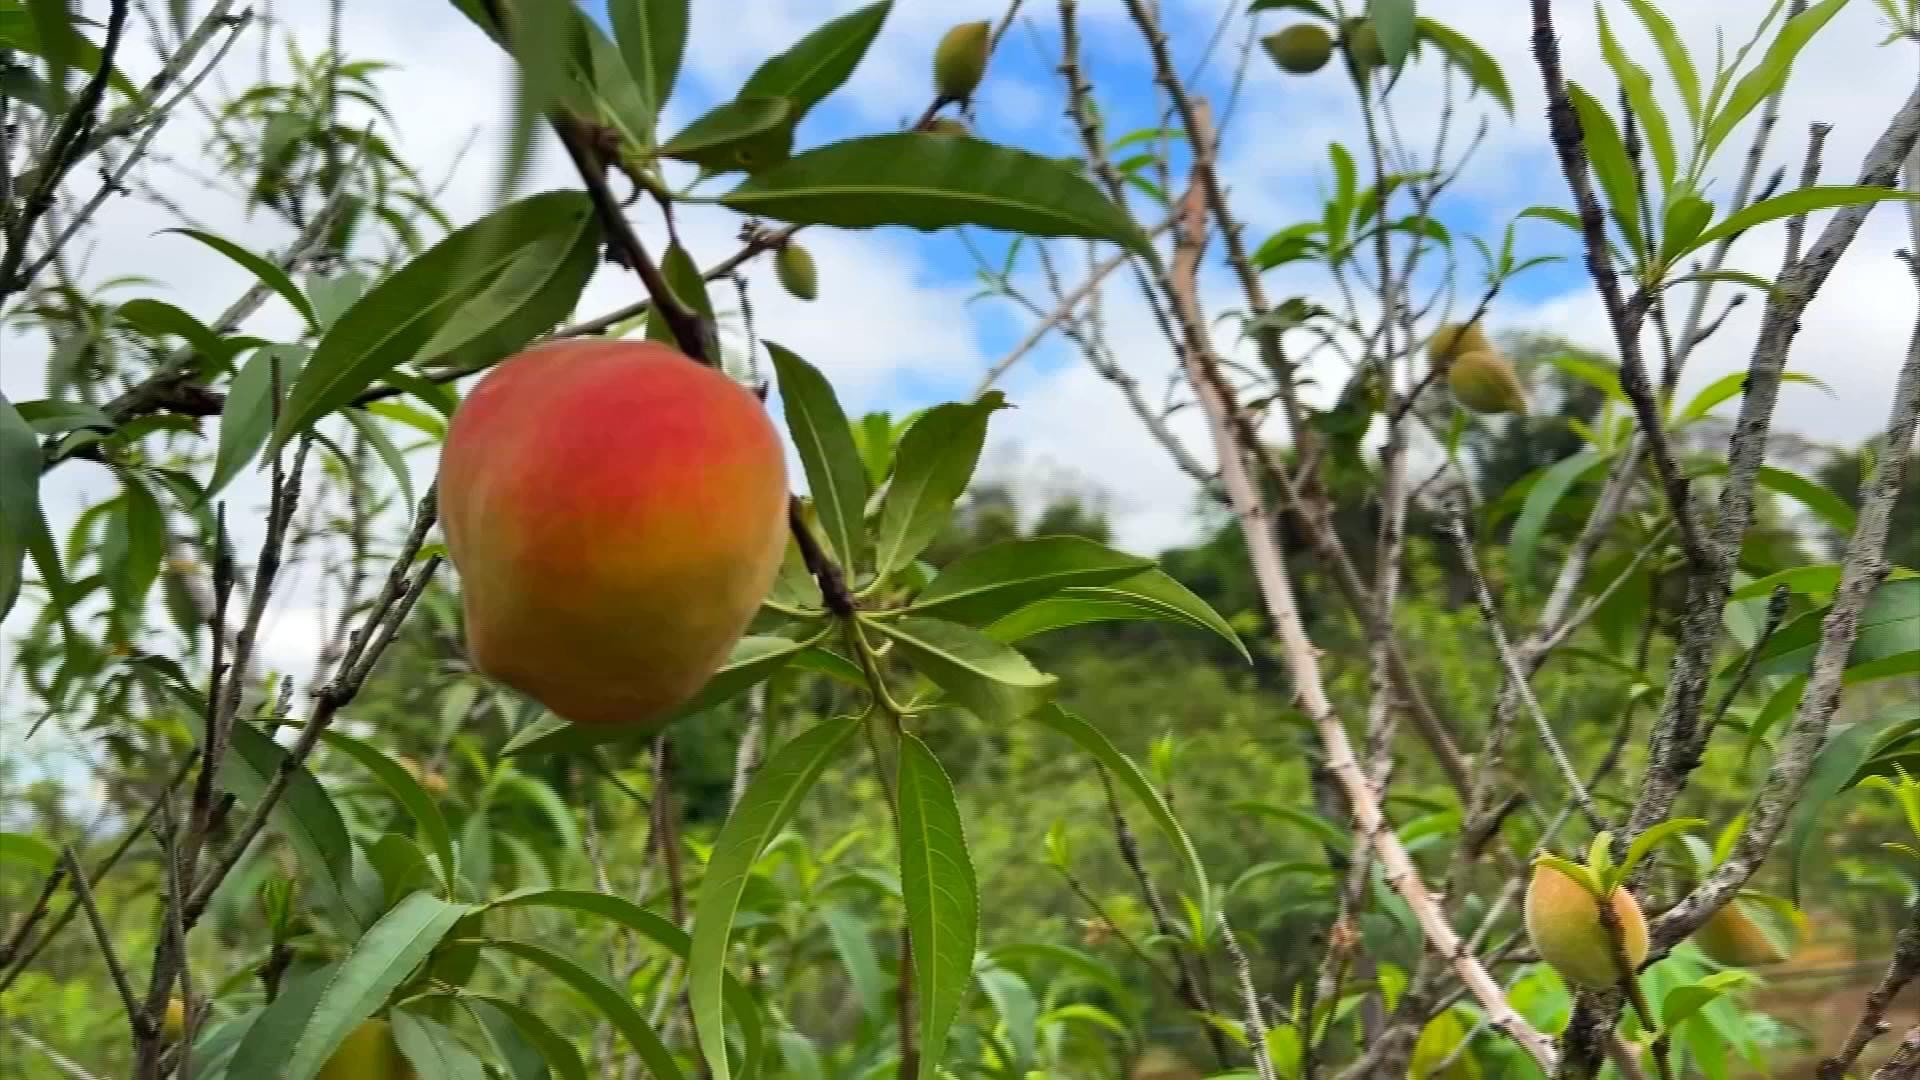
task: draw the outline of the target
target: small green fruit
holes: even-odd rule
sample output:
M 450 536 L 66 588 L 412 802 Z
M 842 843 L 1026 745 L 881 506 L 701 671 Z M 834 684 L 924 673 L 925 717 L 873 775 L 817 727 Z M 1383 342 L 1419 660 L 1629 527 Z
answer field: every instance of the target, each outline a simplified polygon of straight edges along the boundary
M 942 99 L 962 102 L 969 101 L 982 80 L 988 63 L 991 45 L 991 25 L 987 20 L 956 25 L 945 34 L 936 49 L 934 60 L 934 83 L 937 92 Z
M 1621 973 L 1607 930 L 1600 922 L 1598 904 L 1586 888 L 1553 866 L 1536 863 L 1525 901 L 1525 923 L 1530 940 L 1543 960 L 1552 966 L 1567 983 L 1589 989 L 1605 989 L 1616 985 L 1630 972 Z M 1625 954 L 1634 971 L 1645 961 L 1649 946 L 1648 931 L 1641 909 L 1631 893 L 1617 885 L 1609 899 L 1620 928 Z
M 1343 43 L 1350 61 L 1357 72 L 1364 76 L 1385 64 L 1385 56 L 1381 49 L 1375 27 L 1370 20 L 1363 18 L 1352 18 L 1347 21 L 1343 28 Z
M 1429 341 L 1427 350 L 1429 359 L 1434 367 L 1444 368 L 1459 356 L 1473 352 L 1495 352 L 1494 346 L 1480 326 L 1479 321 L 1468 324 L 1454 323 L 1445 323 L 1437 330 Z
M 387 1021 L 378 1017 L 367 1020 L 352 1031 L 318 1072 L 315 1080 L 417 1080 L 417 1075 L 398 1047 Z
M 816 265 L 810 253 L 798 244 L 789 242 L 778 251 L 775 258 L 776 275 L 783 288 L 796 298 L 812 302 L 817 296 L 818 279 Z
M 184 1003 L 178 995 L 170 998 L 164 1012 L 161 1026 L 164 1039 L 167 1043 L 177 1043 L 184 1037 L 186 1026 L 186 1012 Z
M 1326 65 L 1332 55 L 1333 41 L 1331 34 L 1321 25 L 1310 23 L 1299 23 L 1262 38 L 1263 46 L 1276 65 L 1286 72 L 1298 75 L 1304 75 L 1316 72 Z
M 1458 402 L 1471 411 L 1483 414 L 1524 414 L 1528 407 L 1525 390 L 1511 364 L 1497 353 L 1489 351 L 1466 352 L 1454 360 L 1447 370 L 1448 384 Z

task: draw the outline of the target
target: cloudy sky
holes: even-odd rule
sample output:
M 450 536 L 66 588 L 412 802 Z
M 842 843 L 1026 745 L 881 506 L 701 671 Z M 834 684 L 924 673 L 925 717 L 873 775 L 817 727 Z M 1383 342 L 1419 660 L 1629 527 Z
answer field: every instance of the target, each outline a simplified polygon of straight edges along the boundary
M 1026 319 L 1003 301 L 975 299 L 974 265 L 959 237 L 898 230 L 812 231 L 808 243 L 821 269 L 821 298 L 809 305 L 784 296 L 763 264 L 750 271 L 758 330 L 812 359 L 834 380 L 850 410 L 906 410 L 969 393 L 984 371 L 1026 332 Z M 1084 487 L 1106 501 L 1123 545 L 1150 552 L 1191 539 L 1195 526 L 1192 487 L 1141 430 L 1117 394 L 1058 340 L 1032 353 L 1001 384 L 1017 407 L 996 420 L 987 467 L 1029 489 Z M 348 57 L 396 63 L 381 79 L 398 123 L 395 146 L 429 178 L 447 177 L 443 206 L 460 223 L 490 209 L 513 84 L 504 59 L 450 4 L 433 0 L 347 0 L 340 36 Z M 1892 253 L 1907 239 L 1905 218 L 1883 207 L 1808 316 L 1792 364 L 1827 381 L 1834 396 L 1795 386 L 1784 393 L 1780 422 L 1818 441 L 1855 442 L 1881 425 L 1892 375 L 1914 321 L 1915 297 Z M 1317 211 L 1328 187 L 1327 144 L 1360 141 L 1351 86 L 1332 67 L 1311 78 L 1283 77 L 1255 53 L 1230 120 L 1224 171 L 1253 241 Z M 1518 2 L 1422 0 L 1420 11 L 1473 37 L 1500 61 L 1517 98 L 1512 120 L 1481 97 L 1464 102 L 1457 125 L 1489 119 L 1483 147 L 1441 211 L 1454 232 L 1498 230 L 1529 204 L 1565 205 L 1565 188 L 1546 141 L 1542 101 Z M 1916 81 L 1912 45 L 1890 45 L 1876 5 L 1855 0 L 1798 63 L 1768 166 L 1796 171 L 1809 122 L 1831 122 L 1825 180 L 1850 182 L 1863 152 Z M 942 30 L 960 20 L 998 18 L 1004 4 L 982 0 L 898 0 L 865 65 L 801 127 L 800 146 L 903 126 L 929 99 L 928 57 Z M 758 63 L 821 21 L 857 6 L 852 0 L 696 0 L 686 66 L 662 127 L 670 131 L 733 93 Z M 119 198 L 101 216 L 83 268 L 88 280 L 141 272 L 164 280 L 157 294 L 209 320 L 248 284 L 243 272 L 187 239 L 158 231 L 178 223 L 161 207 Z M 1052 154 L 1074 152 L 1056 69 L 1060 37 L 1053 3 L 1032 0 L 1007 38 L 976 104 L 982 136 Z M 1157 123 L 1146 54 L 1120 0 L 1081 0 L 1088 66 L 1113 133 Z M 1292 21 L 1283 14 L 1249 19 L 1227 0 L 1165 0 L 1165 21 L 1183 69 L 1204 69 L 1195 86 L 1218 104 L 1227 100 L 1243 42 Z M 1556 331 L 1597 348 L 1608 342 L 1599 307 L 1571 262 L 1531 273 L 1491 311 L 1493 328 Z M 1705 68 L 1720 35 L 1729 53 L 1747 38 L 1765 6 L 1755 0 L 1677 0 L 1663 4 Z M 1122 363 L 1157 396 L 1174 363 L 1124 281 L 1108 291 L 1112 339 Z M 178 202 L 210 227 L 262 250 L 285 244 L 286 234 L 176 171 L 154 172 Z M 1570 76 L 1588 86 L 1609 87 L 1586 4 L 1563 3 L 1560 14 Z M 1685 383 L 1695 387 L 1738 366 L 1750 346 L 1759 303 L 1749 303 L 1702 352 Z M 14 401 L 41 396 L 41 342 L 0 336 L 0 388 Z M 1431 129 L 1443 77 L 1433 63 L 1414 67 L 1394 93 L 1408 135 Z M 46 493 L 57 521 L 111 490 L 92 466 L 77 462 L 57 472 Z M 738 219 L 696 208 L 682 219 L 682 234 L 703 264 L 731 251 Z M 277 0 L 271 8 L 314 51 L 326 41 L 326 5 L 318 0 Z M 632 276 L 608 267 L 589 286 L 578 315 L 592 316 L 638 297 Z M 1767 274 L 1779 263 L 1781 229 L 1756 229 L 1736 250 L 1733 265 Z M 159 148 L 185 164 L 202 154 L 204 130 L 187 117 L 160 135 Z M 296 602 L 281 617 L 277 655 L 292 658 L 308 647 L 310 613 Z M 1603 4 L 1627 48 L 1657 71 L 1657 59 L 1623 2 Z M 1568 237 L 1554 226 L 1531 220 L 1516 233 L 1524 253 L 1566 252 Z M 563 155 L 544 145 L 525 187 L 572 186 Z M 1723 150 L 1712 194 L 1725 199 L 1748 141 L 1743 130 Z M 275 301 L 249 328 L 265 337 L 292 331 L 295 317 Z M 1221 314 L 1233 307 L 1231 283 L 1211 265 L 1203 287 Z M 1202 461 L 1212 458 L 1187 411 L 1173 425 Z M 1326 282 L 1302 278 L 1275 281 L 1276 292 L 1325 295 Z M 980 232 L 972 238 L 988 252 L 1004 251 L 1004 238 Z M 1085 261 L 1078 248 L 1060 248 L 1069 267 Z M 431 476 L 431 460 L 415 460 L 416 478 Z M 129 62 L 136 77 L 152 63 Z

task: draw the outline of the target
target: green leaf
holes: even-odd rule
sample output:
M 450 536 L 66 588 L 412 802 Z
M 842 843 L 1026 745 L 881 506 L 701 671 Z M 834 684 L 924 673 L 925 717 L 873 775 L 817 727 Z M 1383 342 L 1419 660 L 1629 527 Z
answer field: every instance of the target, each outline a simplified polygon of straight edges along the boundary
M 1073 586 L 1097 586 L 1131 578 L 1152 567 L 1152 561 L 1118 552 L 1078 536 L 1065 535 L 1001 542 L 961 556 L 940 572 L 906 609 L 910 612 L 973 626 L 988 624 L 1030 603 Z
M 846 417 L 830 384 L 818 369 L 794 353 L 772 341 L 764 342 L 775 366 L 789 436 L 795 443 L 808 483 L 809 490 L 832 551 L 850 573 L 859 561 L 865 547 L 864 514 L 869 495 L 866 473 Z
M 1259 814 L 1277 819 L 1281 822 L 1310 834 L 1316 842 L 1336 852 L 1349 852 L 1352 847 L 1352 836 L 1347 830 L 1337 826 L 1318 813 L 1309 809 L 1255 800 L 1239 800 L 1230 805 L 1235 811 Z
M 1788 191 L 1740 208 L 1698 236 L 1692 245 L 1680 254 L 1703 248 L 1719 240 L 1736 236 L 1758 225 L 1781 219 L 1828 209 L 1896 199 L 1920 199 L 1920 194 L 1879 186 L 1819 185 Z
M 719 104 L 694 121 L 660 148 L 663 156 L 694 163 L 713 174 L 742 169 L 753 173 L 789 156 L 792 136 L 791 104 L 780 97 L 742 97 Z
M 1822 0 L 1786 22 L 1762 58 L 1749 73 L 1739 80 L 1725 104 L 1707 121 L 1702 137 L 1702 159 L 1709 158 L 1740 123 L 1770 95 L 1785 85 L 1796 57 L 1813 36 L 1845 6 L 1847 0 Z
M 1050 705 L 1034 713 L 1035 720 L 1069 738 L 1089 754 L 1142 803 L 1181 858 L 1192 880 L 1202 908 L 1210 919 L 1213 906 L 1211 885 L 1197 851 L 1169 805 L 1145 774 L 1100 731 L 1082 718 L 1056 705 Z
M 269 824 L 292 845 L 301 867 L 303 880 L 340 914 L 343 924 L 357 929 L 371 926 L 378 914 L 362 896 L 354 877 L 354 849 L 341 815 L 325 790 L 304 766 L 292 770 L 283 795 L 270 812 Z M 230 750 L 216 778 L 220 788 L 233 794 L 243 808 L 252 809 L 266 791 L 272 778 L 282 767 L 288 751 L 251 723 L 238 719 L 230 730 Z
M 1374 26 L 1381 51 L 1388 65 L 1396 70 L 1401 67 L 1416 40 L 1417 22 L 1414 0 L 1367 0 L 1368 14 Z
M 618 896 L 585 890 L 542 889 L 506 895 L 487 904 L 488 909 L 535 907 L 578 912 L 595 916 L 633 930 L 685 960 L 691 956 L 692 939 L 689 934 L 664 917 Z M 758 1074 L 765 1048 L 764 1027 L 760 1006 L 752 994 L 729 973 L 725 975 L 724 1000 L 740 1025 L 746 1053 L 740 1076 L 745 1080 Z
M 948 1033 L 969 988 L 978 936 L 979 894 L 952 785 L 937 759 L 916 736 L 903 732 L 899 742 L 898 782 L 902 893 L 913 950 L 913 972 L 920 1010 L 921 1080 L 937 1080 L 944 1060 Z
M 437 362 L 464 368 L 506 357 L 567 316 L 598 261 L 598 227 L 589 198 L 579 191 L 554 191 L 521 199 L 451 234 L 370 290 L 325 332 L 292 388 L 268 451 L 273 453 L 295 433 L 342 406 L 400 364 Z
M 710 330 L 714 320 L 714 311 L 703 274 L 686 249 L 677 240 L 670 242 L 661 262 L 662 273 L 675 296 L 688 308 L 701 317 Z M 650 340 L 678 347 L 678 343 L 672 328 L 657 307 L 649 306 L 646 319 L 646 337 Z M 710 337 L 705 346 L 709 355 L 719 356 L 718 346 Z
M 818 1053 L 805 1035 L 791 1029 L 783 1029 L 777 1035 L 786 1072 L 795 1080 L 827 1080 Z
M 1649 828 L 1632 842 L 1618 871 L 1623 878 L 1628 875 L 1659 845 L 1671 841 L 1692 830 L 1706 827 L 1708 823 L 1704 819 L 1690 818 L 1680 818 L 1663 821 Z
M 1671 21 L 1649 0 L 1627 0 L 1660 51 L 1693 125 L 1698 128 L 1702 120 L 1702 104 L 1700 80 L 1686 49 Z
M 534 1011 L 509 998 L 469 991 L 464 997 L 479 1013 L 491 1031 L 493 1026 L 485 1010 L 492 1010 L 507 1019 L 538 1051 L 556 1080 L 588 1080 L 588 1072 L 572 1042 L 561 1035 Z
M 826 927 L 855 994 L 867 1016 L 875 1023 L 884 1022 L 889 1006 L 886 994 L 888 980 L 881 970 L 871 941 L 869 927 L 856 912 L 837 904 L 827 903 L 816 908 L 816 915 Z
M 1712 218 L 1713 208 L 1711 203 L 1689 190 L 1676 195 L 1669 200 L 1665 210 L 1660 255 L 1662 263 L 1673 266 L 1686 253 L 1700 247 L 1699 238 Z
M 502 758 L 517 755 L 580 752 L 605 744 L 649 738 L 678 719 L 706 711 L 764 681 L 811 646 L 813 641 L 799 642 L 775 636 L 749 635 L 737 641 L 727 660 L 694 697 L 660 724 L 646 729 L 579 726 L 546 713 L 519 730 L 500 751 Z
M 643 95 L 649 117 L 657 117 L 671 96 L 684 55 L 689 23 L 689 0 L 611 0 L 607 5 L 608 17 L 629 77 Z
M 23 579 L 22 569 L 27 552 L 37 533 L 43 528 L 39 495 L 42 456 L 39 442 L 33 430 L 15 407 L 4 395 L 0 395 L 0 618 L 8 614 L 19 595 Z
M 150 337 L 161 338 L 170 335 L 179 337 L 204 357 L 212 361 L 223 361 L 233 353 L 233 348 L 210 328 L 176 305 L 150 298 L 137 298 L 120 305 L 114 312 L 120 322 Z
M 1101 587 L 1072 587 L 1004 616 L 987 627 L 984 632 L 996 640 L 1011 644 L 1039 633 L 1090 623 L 1109 621 L 1166 621 L 1213 633 L 1231 645 L 1244 661 L 1251 662 L 1250 653 L 1231 625 L 1196 594 L 1158 568 Z
M 684 1080 L 684 1075 L 671 1052 L 637 1009 L 627 993 L 567 957 L 536 943 L 507 939 L 490 939 L 484 944 L 487 948 L 513 955 L 541 967 L 591 1003 L 600 1015 L 626 1038 L 655 1080 Z M 725 1078 L 723 1042 L 720 1062 L 712 1062 L 716 1078 Z
M 1621 86 L 1633 117 L 1640 125 L 1655 163 L 1660 191 L 1673 188 L 1676 174 L 1676 151 L 1669 125 L 1653 91 L 1651 78 L 1645 69 L 1630 59 L 1621 47 L 1610 26 L 1602 8 L 1596 8 L 1596 18 L 1604 58 Z
M 1033 711 L 1051 698 L 1058 680 L 1037 670 L 1018 652 L 968 627 L 929 619 L 909 618 L 867 624 L 893 641 L 904 660 L 946 692 L 954 701 L 987 722 L 1014 720 Z
M 728 945 L 732 924 L 754 864 L 773 836 L 791 819 L 800 802 L 844 744 L 864 723 L 859 715 L 848 715 L 825 720 L 778 748 L 759 769 L 720 832 L 707 865 L 696 902 L 688 968 L 688 997 L 700 1049 L 716 1080 L 729 1080 L 722 1004 Z
M 1753 581 L 1733 591 L 1728 598 L 1730 602 L 1768 598 L 1777 586 L 1786 585 L 1790 593 L 1800 595 L 1830 594 L 1836 589 L 1841 577 L 1841 568 L 1839 563 L 1793 567 Z
M 1847 663 L 1850 670 L 1920 651 L 1920 577 L 1883 582 L 1872 594 L 1860 616 L 1857 636 Z M 1775 633 L 1755 662 L 1756 675 L 1809 673 L 1820 645 L 1824 622 L 1831 609 L 1830 605 L 1800 616 Z
M 292 974 L 282 986 L 279 996 L 263 1010 L 256 1011 L 246 1022 L 221 1029 L 217 1040 L 212 1031 L 195 1047 L 194 1066 L 200 1078 L 274 1076 L 278 1074 L 259 1070 L 287 1060 L 297 1040 L 304 1034 L 323 993 L 334 983 L 342 965 L 336 961 L 303 973 Z M 212 1069 L 221 1054 L 225 1056 L 217 1073 Z
M 818 103 L 847 81 L 866 53 L 890 11 L 893 0 L 880 0 L 828 21 L 758 67 L 738 92 L 741 98 L 755 97 L 784 98 L 790 106 L 787 123 L 796 124 Z
M 910 426 L 900 440 L 891 481 L 882 500 L 877 537 L 876 577 L 883 578 L 911 563 L 950 520 L 954 504 L 965 491 L 979 457 L 992 413 L 1007 406 L 1003 394 L 992 390 L 974 402 L 941 404 L 925 412 Z
M 1745 371 L 1735 371 L 1719 378 L 1697 393 L 1675 420 L 1675 428 L 1683 427 L 1707 415 L 1719 405 L 1744 392 L 1746 376 Z M 1783 372 L 1781 382 L 1796 382 L 1814 385 L 1833 397 L 1833 391 L 1816 377 L 1797 372 Z
M 402 1010 L 394 1010 L 390 1018 L 392 1035 L 402 1055 L 413 1068 L 416 1075 L 441 1080 L 488 1080 L 487 1071 L 480 1061 L 451 1030 L 436 1021 Z
M 1668 992 L 1661 1006 L 1661 1023 L 1663 1028 L 1670 1031 L 1686 1020 L 1697 1014 L 1715 999 L 1750 982 L 1753 977 L 1748 973 L 1738 969 L 1718 972 L 1692 983 L 1678 986 Z
M 1578 84 L 1569 81 L 1567 91 L 1578 115 L 1590 164 L 1608 205 L 1611 217 L 1633 253 L 1643 259 L 1646 253 L 1646 240 L 1640 229 L 1638 187 L 1633 167 L 1620 132 L 1609 111 Z
M 336 730 L 330 729 L 322 733 L 322 740 L 329 748 L 350 757 L 372 774 L 401 804 L 439 860 L 444 881 L 456 881 L 457 869 L 454 855 L 452 834 L 438 803 L 406 769 L 372 745 Z
M 318 331 L 322 326 L 309 301 L 286 272 L 274 263 L 226 239 L 202 230 L 187 228 L 175 228 L 161 231 L 182 234 L 195 239 L 226 256 L 254 275 L 257 279 L 283 298 L 301 315 L 310 329 Z
M 122 555 L 111 568 L 109 584 L 116 603 L 124 610 L 137 611 L 143 603 L 160 570 L 168 542 L 165 517 L 156 499 L 137 474 L 129 470 L 116 470 L 122 482 L 122 497 L 119 502 L 120 545 L 114 546 Z
M 1795 499 L 1842 535 L 1851 536 L 1857 525 L 1857 512 L 1829 488 L 1788 471 L 1769 466 L 1761 466 L 1757 479 L 1760 485 Z
M 1802 797 L 1793 809 L 1786 832 L 1786 860 L 1793 899 L 1799 900 L 1800 870 L 1812 840 L 1824 827 L 1821 818 L 1829 802 L 1849 785 L 1856 773 L 1871 756 L 1877 738 L 1895 721 L 1905 719 L 1912 705 L 1905 705 L 1835 731 L 1818 752 L 1803 789 Z
M 1621 386 L 1619 368 L 1611 363 L 1574 355 L 1554 356 L 1549 362 L 1557 369 L 1599 390 L 1609 398 L 1623 405 L 1631 403 Z
M 975 979 L 981 990 L 993 1004 L 1000 1017 L 1014 1051 L 1014 1066 L 1024 1069 L 1035 1061 L 1039 1008 L 1032 989 L 1016 972 L 993 966 L 983 966 L 975 972 Z
M 267 440 L 273 428 L 275 368 L 278 364 L 277 381 L 283 398 L 298 377 L 308 353 L 300 346 L 275 344 L 258 348 L 234 377 L 221 413 L 219 439 L 213 472 L 207 486 L 207 497 L 209 501 L 251 463 Z
M 1511 117 L 1515 111 L 1511 90 L 1497 61 L 1476 43 L 1464 35 L 1429 18 L 1421 17 L 1417 19 L 1418 35 L 1438 47 L 1450 63 L 1463 71 L 1474 87 L 1494 98 Z
M 896 225 L 928 230 L 971 224 L 1036 236 L 1109 240 L 1144 253 L 1150 242 L 1125 210 L 1109 201 L 1073 165 L 980 140 L 911 132 L 864 137 L 833 143 L 799 155 L 741 184 L 720 200 L 735 210 L 787 222 L 855 228 Z
M 463 905 L 446 902 L 424 891 L 410 895 L 375 923 L 355 944 L 320 991 L 309 1015 L 292 1019 L 304 1020 L 297 1037 L 285 1045 L 273 1036 L 273 1029 L 263 1022 L 256 1025 L 235 1056 L 229 1075 L 278 1077 L 282 1080 L 311 1080 L 352 1030 L 379 1010 L 391 993 L 424 961 L 455 923 L 470 910 Z
M 112 418 L 102 411 L 86 403 L 47 399 L 16 403 L 15 409 L 36 435 L 42 436 L 63 434 L 69 431 L 84 429 L 111 431 L 116 425 Z
M 58 859 L 58 852 L 53 845 L 35 836 L 17 832 L 0 832 L 0 863 L 21 866 L 40 873 L 51 873 Z
M 341 414 L 375 453 L 397 482 L 402 499 L 410 505 L 417 502 L 410 470 L 403 452 L 393 442 L 380 422 L 366 410 L 350 407 L 343 410 Z
M 1510 534 L 1508 546 L 1512 577 L 1517 583 L 1529 580 L 1533 561 L 1541 537 L 1559 504 L 1574 486 L 1607 464 L 1611 455 L 1587 449 L 1562 460 L 1547 469 L 1529 491 L 1521 513 Z

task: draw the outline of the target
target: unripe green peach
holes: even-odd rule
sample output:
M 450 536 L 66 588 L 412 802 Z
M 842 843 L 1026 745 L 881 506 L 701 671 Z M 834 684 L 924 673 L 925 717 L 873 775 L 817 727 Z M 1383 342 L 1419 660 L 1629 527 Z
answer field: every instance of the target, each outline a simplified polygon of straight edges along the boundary
M 350 1033 L 316 1075 L 316 1080 L 417 1080 L 417 1075 L 395 1042 L 388 1020 L 373 1018 L 365 1021 Z
M 1343 44 L 1354 67 L 1360 74 L 1365 75 L 1385 64 L 1385 57 L 1379 43 L 1377 32 L 1371 20 L 1361 17 L 1348 19 L 1343 28 Z
M 798 243 L 788 242 L 775 255 L 775 269 L 777 278 L 785 290 L 798 299 L 809 301 L 814 300 L 818 293 L 818 278 L 816 265 L 810 253 Z
M 1323 27 L 1313 23 L 1299 23 L 1262 38 L 1262 45 L 1276 65 L 1286 72 L 1298 75 L 1310 74 L 1319 71 L 1331 57 L 1333 45 L 1332 35 Z
M 1793 942 L 1777 941 L 1763 928 L 1746 902 L 1736 898 L 1718 911 L 1693 934 L 1693 940 L 1703 953 L 1717 962 L 1730 967 L 1755 967 L 1786 962 L 1791 956 Z
M 465 400 L 451 423 L 441 461 L 439 493 L 447 550 L 462 579 L 469 657 L 476 669 L 535 698 L 557 716 L 580 724 L 654 731 L 697 691 L 729 654 L 770 588 L 785 548 L 788 475 L 778 434 L 754 393 L 658 342 L 574 339 L 531 348 L 492 369 Z
M 1595 897 L 1583 886 L 1552 865 L 1536 864 L 1525 901 L 1525 922 L 1530 939 L 1539 955 L 1569 984 L 1590 989 L 1608 989 L 1633 972 L 1621 972 L 1610 936 L 1601 922 Z M 1645 960 L 1649 946 L 1647 926 L 1637 901 L 1625 888 L 1616 886 L 1609 900 L 1619 925 L 1626 958 L 1635 970 Z
M 936 91 L 943 99 L 962 102 L 969 101 L 984 77 L 991 50 L 991 24 L 985 20 L 956 25 L 945 34 L 936 49 L 934 59 L 934 81 Z
M 1444 368 L 1459 356 L 1472 352 L 1494 352 L 1495 348 L 1477 320 L 1471 323 L 1448 322 L 1440 326 L 1429 340 L 1427 350 L 1430 363 L 1437 368 Z
M 1473 351 L 1458 356 L 1448 368 L 1447 377 L 1449 387 L 1460 404 L 1472 411 L 1485 414 L 1511 413 L 1524 414 L 1528 406 L 1525 390 L 1510 362 L 1497 353 L 1489 351 Z

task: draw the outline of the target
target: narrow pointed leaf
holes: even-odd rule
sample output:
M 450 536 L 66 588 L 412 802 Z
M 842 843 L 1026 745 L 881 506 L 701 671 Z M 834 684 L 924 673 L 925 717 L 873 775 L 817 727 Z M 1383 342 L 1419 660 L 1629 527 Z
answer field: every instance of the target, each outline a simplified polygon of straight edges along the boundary
M 263 284 L 287 301 L 306 322 L 309 328 L 318 331 L 321 324 L 309 300 L 286 272 L 274 263 L 227 239 L 202 230 L 187 228 L 162 230 L 191 237 L 221 253 L 251 273 Z
M 699 1046 L 715 1080 L 730 1080 L 723 1007 L 727 954 L 733 920 L 754 865 L 768 842 L 792 817 L 801 800 L 863 722 L 860 716 L 848 715 L 824 721 L 777 749 L 757 772 L 717 838 L 696 901 L 688 968 L 688 995 Z
M 952 785 L 937 759 L 916 736 L 901 735 L 897 788 L 901 839 L 902 892 L 913 948 L 913 972 L 920 1011 L 921 1080 L 935 1080 L 941 1071 L 949 1031 L 970 986 L 978 933 L 979 901 L 976 882 Z
M 859 561 L 865 545 L 864 515 L 869 493 L 865 468 L 853 439 L 851 428 L 832 387 L 818 369 L 786 348 L 768 340 L 765 344 L 774 364 L 789 435 L 797 449 L 808 483 L 809 491 L 834 554 L 850 572 Z
M 882 500 L 875 564 L 877 576 L 883 577 L 910 564 L 951 519 L 954 503 L 963 495 L 976 467 L 991 415 L 1006 405 L 1004 396 L 994 390 L 974 402 L 939 404 L 918 418 L 901 438 L 895 457 L 892 479 Z
M 1014 720 L 1033 711 L 1051 698 L 1058 680 L 1035 669 L 1020 653 L 967 627 L 931 619 L 911 618 L 871 624 L 873 628 L 893 641 L 904 659 L 962 706 L 988 722 Z
M 1003 542 L 961 556 L 937 575 L 908 608 L 917 614 L 969 625 L 988 624 L 1032 602 L 1072 586 L 1096 586 L 1131 578 L 1152 567 L 1151 561 L 1117 552 L 1093 541 L 1074 536 L 1053 536 Z
M 520 940 L 490 939 L 485 947 L 515 956 L 538 966 L 564 983 L 594 1006 L 595 1010 L 626 1039 L 656 1080 L 684 1080 L 684 1075 L 672 1053 L 638 1010 L 627 993 L 571 959 L 542 945 Z M 724 1076 L 724 1067 L 715 1065 L 715 1077 Z
M 0 618 L 8 613 L 20 594 L 25 557 L 36 535 L 42 527 L 39 489 L 42 461 L 39 441 L 31 427 L 12 403 L 0 394 Z
M 655 118 L 666 104 L 675 85 L 685 50 L 689 23 L 689 0 L 608 0 L 607 13 L 629 78 L 644 96 L 648 113 Z
M 791 108 L 786 123 L 798 123 L 815 105 L 847 81 L 865 54 L 891 10 L 892 0 L 880 0 L 828 21 L 779 54 L 765 61 L 748 79 L 737 95 L 785 98 Z
M 741 184 L 720 201 L 736 210 L 788 222 L 856 228 L 897 225 L 927 230 L 972 225 L 1049 237 L 1067 236 L 1112 241 L 1137 250 L 1147 250 L 1148 240 L 1129 215 L 1110 201 L 1076 169 L 1056 160 L 970 138 L 956 138 L 926 133 L 899 133 L 845 140 L 803 153 Z

